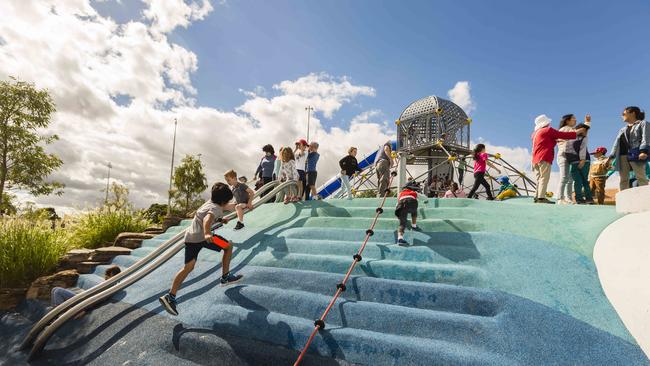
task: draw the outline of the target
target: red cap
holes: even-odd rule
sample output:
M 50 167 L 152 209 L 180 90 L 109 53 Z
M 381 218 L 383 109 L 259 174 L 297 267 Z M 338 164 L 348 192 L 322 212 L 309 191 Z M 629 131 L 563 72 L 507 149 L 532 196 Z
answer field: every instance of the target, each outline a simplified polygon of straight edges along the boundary
M 606 155 L 607 151 L 608 150 L 604 147 L 602 146 L 597 148 L 590 154 L 602 153 L 600 154 Z
M 299 145 L 308 145 L 307 141 L 304 139 L 298 139 L 300 140 L 296 141 L 296 144 Z

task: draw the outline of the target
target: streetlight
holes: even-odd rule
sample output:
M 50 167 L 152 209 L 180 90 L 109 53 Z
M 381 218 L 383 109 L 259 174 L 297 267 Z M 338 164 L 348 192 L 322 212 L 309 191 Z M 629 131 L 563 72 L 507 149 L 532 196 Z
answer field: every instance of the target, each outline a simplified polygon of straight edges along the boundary
M 314 109 L 313 107 L 309 106 L 304 108 L 306 110 L 308 114 L 307 129 L 307 143 L 311 142 L 310 141 L 309 139 L 310 125 L 310 119 L 311 113 Z
M 171 193 L 172 189 L 173 171 L 174 164 L 175 146 L 176 136 L 177 124 L 177 120 L 175 117 L 174 122 L 174 131 L 173 140 L 172 155 L 171 160 L 170 177 L 169 181 L 168 200 L 168 206 L 167 215 L 171 217 Z
M 106 191 L 105 200 L 105 204 L 109 203 L 108 202 L 109 191 L 110 173 L 112 166 L 110 162 L 108 162 L 107 165 L 108 171 L 107 178 Z

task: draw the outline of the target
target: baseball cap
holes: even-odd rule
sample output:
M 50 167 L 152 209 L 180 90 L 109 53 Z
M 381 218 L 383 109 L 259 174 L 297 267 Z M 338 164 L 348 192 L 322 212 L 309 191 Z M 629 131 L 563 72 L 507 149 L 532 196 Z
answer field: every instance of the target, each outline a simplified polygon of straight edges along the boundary
M 605 147 L 601 146 L 597 148 L 590 154 L 593 155 L 597 153 L 601 153 L 606 156 L 607 150 Z
M 304 139 L 300 139 L 294 144 L 301 145 L 308 145 L 307 141 Z

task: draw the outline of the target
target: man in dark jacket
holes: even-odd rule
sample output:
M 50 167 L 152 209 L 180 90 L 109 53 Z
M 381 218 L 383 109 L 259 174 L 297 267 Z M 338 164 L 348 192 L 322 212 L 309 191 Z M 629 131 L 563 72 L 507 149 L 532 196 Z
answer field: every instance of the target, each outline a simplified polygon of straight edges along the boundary
M 350 180 L 357 172 L 361 172 L 356 157 L 357 151 L 357 147 L 350 147 L 348 151 L 348 155 L 343 158 L 339 161 L 339 165 L 341 169 L 341 178 L 342 186 L 345 190 L 347 195 L 347 199 L 351 199 L 353 198 L 351 185 Z

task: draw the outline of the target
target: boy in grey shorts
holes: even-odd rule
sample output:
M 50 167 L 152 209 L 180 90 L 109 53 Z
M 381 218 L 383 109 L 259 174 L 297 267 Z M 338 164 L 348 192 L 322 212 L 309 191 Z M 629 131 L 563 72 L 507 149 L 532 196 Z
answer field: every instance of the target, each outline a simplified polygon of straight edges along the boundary
M 237 178 L 237 174 L 234 170 L 230 170 L 223 175 L 226 181 L 231 187 L 236 204 L 235 209 L 238 219 L 238 221 L 233 230 L 239 230 L 244 228 L 244 209 L 252 210 L 253 208 L 252 202 L 254 194 L 253 190 L 249 188 L 246 184 L 239 182 Z
M 224 224 L 228 222 L 223 218 L 224 210 L 233 211 L 236 204 L 229 203 L 233 197 L 232 190 L 225 184 L 220 182 L 213 185 L 210 199 L 197 210 L 192 223 L 185 233 L 185 265 L 175 276 L 169 293 L 159 298 L 161 304 L 171 315 L 178 315 L 176 296 L 177 292 L 186 278 L 193 270 L 200 252 L 203 248 L 219 252 L 223 250 L 221 285 L 227 285 L 238 281 L 244 276 L 230 273 L 229 268 L 232 255 L 232 244 L 223 237 L 212 234 L 211 227 L 220 219 Z

